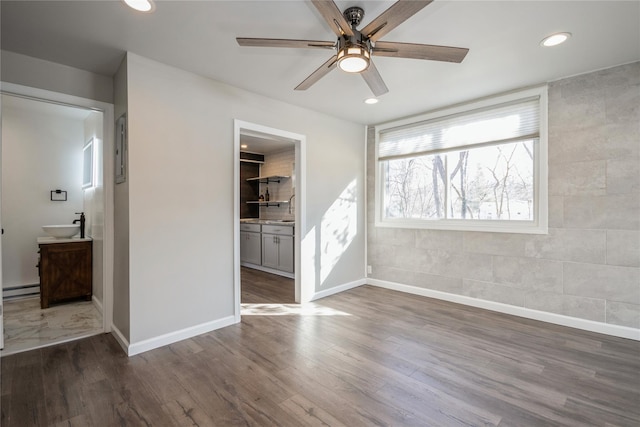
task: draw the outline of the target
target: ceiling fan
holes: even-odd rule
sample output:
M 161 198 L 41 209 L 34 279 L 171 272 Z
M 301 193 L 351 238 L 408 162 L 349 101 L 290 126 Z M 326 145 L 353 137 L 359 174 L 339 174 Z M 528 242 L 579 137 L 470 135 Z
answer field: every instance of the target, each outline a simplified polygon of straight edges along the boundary
M 261 38 L 235 38 L 240 46 L 327 49 L 336 50 L 335 54 L 297 86 L 294 90 L 306 90 L 331 71 L 337 66 L 345 72 L 360 73 L 376 97 L 387 93 L 388 89 L 370 56 L 380 56 L 431 60 L 460 63 L 468 53 L 468 49 L 464 48 L 419 44 L 377 41 L 382 37 L 429 4 L 434 0 L 399 0 L 362 29 L 357 30 L 365 11 L 359 7 L 349 7 L 342 14 L 333 0 L 312 0 L 313 4 L 337 36 L 337 42 L 326 41 Z

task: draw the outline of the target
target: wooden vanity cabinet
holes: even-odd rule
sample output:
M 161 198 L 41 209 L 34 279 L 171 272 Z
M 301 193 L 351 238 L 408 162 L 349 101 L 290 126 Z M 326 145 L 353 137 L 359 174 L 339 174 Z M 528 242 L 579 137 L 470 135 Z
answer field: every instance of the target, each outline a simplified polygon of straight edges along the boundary
M 39 244 L 40 252 L 39 272 L 40 278 L 40 287 L 41 309 L 48 308 L 50 304 L 80 298 L 91 301 L 92 295 L 92 241 Z

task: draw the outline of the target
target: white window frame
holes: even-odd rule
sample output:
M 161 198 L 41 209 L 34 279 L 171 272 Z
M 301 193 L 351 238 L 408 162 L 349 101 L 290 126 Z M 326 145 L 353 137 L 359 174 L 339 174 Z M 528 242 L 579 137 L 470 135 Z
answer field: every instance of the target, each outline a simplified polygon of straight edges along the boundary
M 547 86 L 544 85 L 471 102 L 439 110 L 421 115 L 382 124 L 375 126 L 375 226 L 379 227 L 468 231 L 493 232 L 536 234 L 548 234 L 548 107 Z M 533 221 L 509 220 L 438 219 L 434 220 L 420 219 L 391 219 L 383 217 L 384 186 L 381 181 L 383 176 L 382 165 L 378 157 L 378 148 L 381 132 L 388 129 L 414 124 L 443 117 L 521 100 L 538 96 L 539 102 L 540 134 L 538 140 L 534 145 L 534 200 L 535 212 Z

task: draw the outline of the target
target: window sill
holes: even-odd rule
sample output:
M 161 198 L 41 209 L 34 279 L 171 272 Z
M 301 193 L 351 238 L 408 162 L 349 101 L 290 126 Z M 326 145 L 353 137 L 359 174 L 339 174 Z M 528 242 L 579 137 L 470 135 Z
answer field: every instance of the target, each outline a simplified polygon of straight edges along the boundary
M 419 221 L 411 220 L 386 220 L 374 222 L 376 227 L 385 228 L 427 229 L 447 231 L 464 231 L 521 234 L 548 234 L 548 227 L 545 225 L 541 225 L 528 221 L 521 221 L 521 223 L 517 223 L 501 221 L 493 221 L 489 223 L 485 221 L 472 221 L 466 220 L 462 221 L 454 220 L 436 220 L 432 221 L 424 220 Z

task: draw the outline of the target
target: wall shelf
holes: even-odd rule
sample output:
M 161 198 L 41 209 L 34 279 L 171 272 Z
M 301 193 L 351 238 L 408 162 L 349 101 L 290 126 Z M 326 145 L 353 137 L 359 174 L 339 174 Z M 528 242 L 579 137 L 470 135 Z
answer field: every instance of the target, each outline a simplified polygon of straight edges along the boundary
M 280 207 L 280 204 L 285 204 L 285 205 L 289 203 L 289 201 L 285 200 L 283 201 L 248 201 L 245 203 L 250 204 L 257 204 L 260 206 L 266 206 L 264 207 L 275 206 Z
M 271 183 L 279 183 L 283 180 L 290 178 L 290 176 L 279 176 L 276 175 L 272 176 L 268 176 L 249 178 L 245 180 L 248 181 L 257 181 L 260 183 L 268 184 Z

